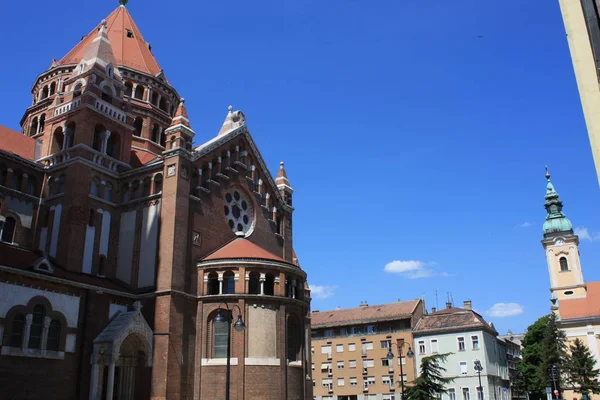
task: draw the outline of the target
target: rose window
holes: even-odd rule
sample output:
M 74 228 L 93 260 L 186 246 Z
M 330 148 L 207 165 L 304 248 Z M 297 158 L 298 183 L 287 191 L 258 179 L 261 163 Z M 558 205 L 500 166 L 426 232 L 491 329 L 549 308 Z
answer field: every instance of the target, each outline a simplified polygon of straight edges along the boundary
M 252 202 L 246 197 L 242 191 L 235 189 L 225 193 L 225 198 L 224 213 L 229 227 L 235 232 L 241 232 L 248 235 L 253 223 L 253 209 Z

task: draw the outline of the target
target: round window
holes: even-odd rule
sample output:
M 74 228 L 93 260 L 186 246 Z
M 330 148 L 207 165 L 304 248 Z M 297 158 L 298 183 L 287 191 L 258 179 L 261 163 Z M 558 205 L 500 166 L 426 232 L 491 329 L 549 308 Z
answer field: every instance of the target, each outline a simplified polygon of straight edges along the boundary
M 226 193 L 224 198 L 225 202 L 224 209 L 224 213 L 228 226 L 235 232 L 241 232 L 247 235 L 250 233 L 254 221 L 253 214 L 253 205 L 250 199 L 246 197 L 245 193 L 238 189 L 231 189 Z

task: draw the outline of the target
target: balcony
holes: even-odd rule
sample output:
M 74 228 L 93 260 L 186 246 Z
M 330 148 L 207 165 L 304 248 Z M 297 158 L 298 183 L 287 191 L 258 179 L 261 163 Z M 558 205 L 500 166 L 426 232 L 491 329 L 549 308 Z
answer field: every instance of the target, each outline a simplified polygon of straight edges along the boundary
M 56 108 L 54 112 L 54 116 L 58 116 L 79 108 L 81 104 L 81 98 L 76 98 L 70 102 L 60 105 L 60 107 Z
M 113 105 L 105 101 L 96 98 L 95 108 L 106 115 L 122 123 L 126 123 L 126 113 L 119 109 Z

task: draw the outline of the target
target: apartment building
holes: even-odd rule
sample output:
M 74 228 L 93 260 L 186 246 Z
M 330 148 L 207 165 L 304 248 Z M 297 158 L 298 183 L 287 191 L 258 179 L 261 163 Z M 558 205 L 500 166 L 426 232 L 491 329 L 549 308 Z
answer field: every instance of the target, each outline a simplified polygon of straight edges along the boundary
M 517 390 L 515 390 L 517 378 L 517 362 L 522 359 L 521 352 L 521 345 L 524 335 L 522 334 L 515 334 L 510 331 L 506 334 L 498 337 L 506 343 L 507 361 L 510 383 L 510 387 L 512 388 L 511 397 L 513 400 L 526 398 L 526 393 L 521 393 Z
M 438 354 L 450 353 L 446 360 L 442 365 L 446 370 L 444 376 L 454 378 L 454 381 L 447 385 L 447 392 L 442 395 L 442 400 L 507 400 L 511 397 L 507 361 L 507 352 L 504 340 L 499 339 L 493 324 L 486 322 L 483 317 L 473 310 L 471 300 L 466 300 L 462 308 L 455 307 L 450 303 L 446 303 L 446 308 L 442 310 L 432 309 L 432 312 L 423 316 L 414 329 L 414 341 L 415 363 L 419 365 L 423 357 Z M 479 375 L 475 367 L 477 360 L 482 365 L 480 386 Z
M 312 339 L 311 343 L 313 392 L 314 400 L 401 400 L 400 380 L 407 382 L 414 380 L 415 374 L 415 359 L 405 356 L 412 343 L 412 331 L 424 312 L 424 304 L 421 299 L 371 306 L 364 302 L 357 308 L 328 311 L 313 311 L 311 317 Z M 404 356 L 398 359 L 398 346 L 402 347 Z M 393 360 L 388 358 L 390 347 L 394 356 Z

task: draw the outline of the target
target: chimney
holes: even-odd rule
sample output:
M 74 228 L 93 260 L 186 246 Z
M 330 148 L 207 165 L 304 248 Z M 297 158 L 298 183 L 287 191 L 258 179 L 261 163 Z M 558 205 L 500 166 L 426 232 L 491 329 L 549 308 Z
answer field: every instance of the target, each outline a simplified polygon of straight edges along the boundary
M 361 307 L 367 307 L 368 305 L 367 301 L 361 301 L 360 306 Z
M 452 303 L 450 302 L 446 302 L 446 308 L 448 309 L 452 308 Z
M 432 307 L 431 310 L 432 313 L 435 313 L 437 311 L 436 307 Z
M 464 303 L 464 309 L 471 310 L 472 310 L 472 301 L 470 300 L 465 300 Z

